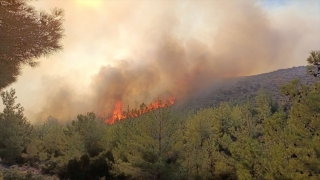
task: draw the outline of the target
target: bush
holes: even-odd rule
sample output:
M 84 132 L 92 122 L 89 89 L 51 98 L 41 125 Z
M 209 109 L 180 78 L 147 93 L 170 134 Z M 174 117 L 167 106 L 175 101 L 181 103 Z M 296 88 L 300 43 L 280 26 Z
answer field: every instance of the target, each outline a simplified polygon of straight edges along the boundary
M 0 172 L 0 180 L 4 179 L 7 180 L 45 180 L 45 178 L 41 176 L 35 175 L 34 175 L 30 172 L 25 173 L 21 172 L 20 173 L 17 169 L 13 168 L 14 169 L 5 170 L 2 172 Z

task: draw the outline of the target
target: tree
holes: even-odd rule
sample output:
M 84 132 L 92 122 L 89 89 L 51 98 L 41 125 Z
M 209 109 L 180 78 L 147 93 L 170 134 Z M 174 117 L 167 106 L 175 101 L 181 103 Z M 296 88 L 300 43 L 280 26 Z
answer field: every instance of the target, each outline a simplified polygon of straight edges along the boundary
M 319 77 L 320 73 L 320 51 L 311 51 L 310 55 L 307 59 L 307 61 L 309 65 L 307 68 L 307 70 L 308 74 L 313 75 L 315 77 Z
M 2 113 L 0 113 L 0 157 L 5 160 L 10 161 L 14 160 L 21 155 L 22 151 L 23 151 L 30 140 L 30 135 L 32 131 L 32 127 L 23 114 L 23 109 L 19 104 L 15 104 L 15 99 L 17 98 L 15 95 L 15 90 L 11 89 L 10 92 L 6 91 L 1 93 L 2 100 L 5 107 Z
M 76 121 L 72 121 L 71 125 L 66 126 L 70 132 L 74 131 L 79 133 L 83 139 L 83 141 L 85 144 L 86 151 L 88 152 L 90 156 L 96 156 L 105 149 L 105 143 L 103 143 L 103 136 L 105 133 L 106 125 L 102 123 L 104 122 L 102 121 L 97 119 L 95 114 L 92 112 L 86 114 L 86 116 L 81 114 L 77 116 L 77 120 Z
M 50 116 L 45 123 L 41 126 L 37 127 L 36 132 L 30 143 L 27 147 L 25 157 L 31 159 L 36 162 L 40 164 L 41 169 L 46 173 L 53 173 L 58 174 L 64 170 L 69 161 L 74 160 L 79 160 L 86 152 L 84 143 L 80 134 L 74 130 L 67 129 L 66 127 L 55 119 Z
M 228 134 L 228 130 L 230 121 L 230 106 L 226 103 L 221 103 L 219 107 L 199 110 L 196 114 L 191 116 L 187 119 L 184 134 L 183 161 L 182 165 L 185 172 L 185 179 L 236 179 L 235 176 L 234 169 L 228 162 L 226 155 L 227 150 L 224 145 L 225 135 Z
M 320 135 L 320 123 L 319 119 L 320 115 L 320 84 L 315 82 L 313 86 L 307 86 L 302 84 L 297 80 L 289 83 L 282 87 L 282 92 L 287 96 L 288 96 L 292 103 L 292 105 L 289 112 L 288 127 L 290 130 L 288 137 L 290 140 L 290 144 L 287 145 L 291 153 L 290 156 L 288 168 L 290 168 L 291 172 L 291 178 L 298 179 L 320 179 L 320 143 L 319 139 Z
M 255 117 L 256 113 L 254 108 L 252 104 L 249 102 L 241 106 L 237 106 L 233 108 L 232 113 L 232 117 L 233 125 L 230 129 L 233 136 L 234 136 L 233 141 L 229 146 L 231 154 L 233 160 L 237 169 L 237 174 L 239 179 L 262 179 L 265 175 L 265 170 L 262 161 L 264 160 L 263 153 L 263 145 L 260 139 L 261 135 L 261 126 L 258 119 Z
M 62 20 L 63 22 L 63 11 L 60 9 L 54 9 L 51 13 L 41 12 L 37 12 L 34 7 L 27 5 L 28 0 L 0 0 L 0 78 L 0 89 L 1 89 L 16 81 L 17 78 L 23 65 L 28 65 L 32 67 L 36 66 L 39 63 L 35 60 L 41 56 L 45 56 L 63 48 L 59 43 L 59 41 L 63 35 Z
M 115 161 L 114 167 L 117 174 L 123 173 L 133 179 L 153 179 L 157 180 L 164 179 L 178 179 L 179 175 L 178 166 L 176 161 L 178 153 L 175 152 L 175 146 L 179 138 L 178 132 L 177 130 L 180 124 L 181 116 L 175 113 L 168 107 L 164 108 L 158 109 L 148 113 L 144 114 L 137 118 L 133 119 L 129 119 L 123 122 L 118 123 L 118 125 L 125 126 L 122 139 L 119 139 L 116 146 L 113 150 Z
M 213 139 L 214 134 L 212 129 L 213 109 L 200 109 L 195 115 L 188 117 L 185 127 L 184 138 L 184 159 L 182 165 L 186 175 L 185 179 L 210 179 L 214 178 L 214 167 L 217 156 L 216 157 L 217 148 Z

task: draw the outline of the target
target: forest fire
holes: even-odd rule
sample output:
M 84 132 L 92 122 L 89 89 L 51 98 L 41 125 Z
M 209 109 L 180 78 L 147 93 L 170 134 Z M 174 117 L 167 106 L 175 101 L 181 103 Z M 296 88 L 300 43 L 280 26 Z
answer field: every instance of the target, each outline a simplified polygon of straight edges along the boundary
M 144 103 L 140 105 L 140 109 L 139 110 L 135 109 L 129 110 L 129 107 L 127 111 L 128 112 L 122 111 L 122 103 L 123 102 L 119 101 L 116 103 L 111 117 L 105 120 L 105 123 L 112 124 L 113 124 L 117 121 L 120 121 L 124 119 L 137 117 L 150 111 L 158 109 L 172 106 L 175 102 L 177 98 L 175 97 L 170 97 L 172 98 L 168 98 L 166 101 L 162 101 L 159 99 L 153 102 L 148 105 L 144 104 Z

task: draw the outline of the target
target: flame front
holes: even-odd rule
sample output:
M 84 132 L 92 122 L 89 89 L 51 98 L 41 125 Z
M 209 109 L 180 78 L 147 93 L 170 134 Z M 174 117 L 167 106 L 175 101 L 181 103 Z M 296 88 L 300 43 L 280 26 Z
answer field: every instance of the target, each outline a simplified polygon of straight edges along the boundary
M 127 117 L 123 115 L 121 111 L 122 103 L 121 101 L 118 101 L 116 104 L 112 114 L 112 117 L 104 121 L 107 123 L 112 124 L 117 120 L 123 119 Z
M 148 105 L 142 104 L 140 105 L 140 109 L 138 110 L 134 109 L 130 111 L 129 108 L 127 112 L 125 112 L 121 111 L 122 107 L 122 103 L 121 101 L 117 101 L 111 117 L 105 120 L 105 123 L 112 124 L 113 124 L 117 121 L 120 121 L 127 118 L 132 118 L 137 117 L 141 115 L 156 109 L 168 107 L 172 106 L 175 103 L 176 97 L 172 97 L 163 102 L 160 100 L 159 99 L 155 101 Z

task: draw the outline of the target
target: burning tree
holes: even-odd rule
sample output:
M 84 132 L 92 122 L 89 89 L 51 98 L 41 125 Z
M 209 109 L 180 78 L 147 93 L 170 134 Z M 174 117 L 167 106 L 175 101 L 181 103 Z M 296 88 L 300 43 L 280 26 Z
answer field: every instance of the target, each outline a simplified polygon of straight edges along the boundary
M 105 122 L 109 124 L 113 124 L 117 121 L 118 121 L 129 118 L 134 118 L 142 115 L 143 114 L 150 112 L 154 110 L 168 107 L 172 106 L 175 102 L 176 98 L 174 97 L 173 97 L 163 102 L 159 99 L 153 102 L 148 105 L 145 105 L 143 102 L 140 106 L 140 108 L 139 110 L 135 109 L 129 110 L 129 106 L 127 112 L 123 111 L 122 110 L 122 101 L 117 101 L 117 103 L 116 103 L 111 117 L 105 120 Z

